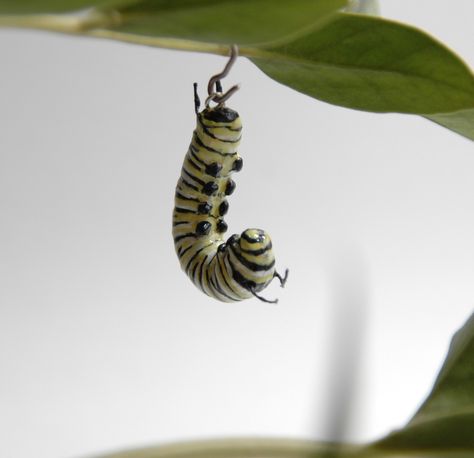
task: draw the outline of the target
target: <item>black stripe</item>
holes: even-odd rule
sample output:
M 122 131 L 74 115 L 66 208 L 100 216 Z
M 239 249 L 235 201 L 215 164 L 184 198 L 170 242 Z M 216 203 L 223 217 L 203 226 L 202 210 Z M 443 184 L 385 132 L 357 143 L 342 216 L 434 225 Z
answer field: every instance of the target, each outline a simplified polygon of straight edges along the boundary
M 199 149 L 195 148 L 191 143 L 191 150 L 190 155 L 191 157 L 202 165 L 207 167 L 207 163 L 200 158 L 199 159 L 198 152 L 199 154 Z
M 201 172 L 204 170 L 198 166 L 192 159 L 190 155 L 189 157 L 188 155 L 187 160 L 191 165 L 193 168 Z
M 201 265 L 202 268 L 202 261 L 203 263 L 202 259 L 201 261 L 196 263 L 193 269 L 192 275 L 189 275 L 193 283 L 196 284 L 195 281 L 195 275 L 198 267 Z M 207 255 L 206 258 L 204 259 L 207 259 Z
M 190 222 L 188 221 L 181 221 L 177 222 L 173 222 L 173 227 L 179 226 L 181 225 L 190 224 Z
M 196 151 L 192 150 L 190 154 L 190 157 L 195 160 L 200 164 L 204 166 L 205 167 L 207 167 L 208 164 L 198 157 L 198 154 L 197 154 L 199 151 L 197 148 Z
M 177 206 L 176 205 L 175 210 L 178 213 L 185 214 L 194 213 L 192 214 L 197 214 L 195 210 L 193 210 L 182 208 Z
M 198 148 L 192 144 L 194 143 L 191 142 L 189 148 L 190 153 L 199 153 L 199 148 Z M 198 159 L 196 155 L 196 159 L 200 162 L 204 164 L 202 161 L 203 160 Z M 193 139 L 194 137 L 194 133 L 196 132 L 193 132 Z
M 238 300 L 234 298 L 225 293 L 217 282 L 216 281 L 215 285 L 211 278 L 210 283 L 220 294 L 233 301 L 234 301 Z
M 233 264 L 232 260 L 228 257 L 229 264 L 231 268 L 232 272 L 232 276 L 235 281 L 245 289 L 246 289 L 251 292 L 251 286 L 255 287 L 256 283 L 252 281 L 245 278 L 237 269 Z
M 178 250 L 177 251 L 178 257 L 181 261 L 181 259 L 187 251 L 189 251 L 194 246 L 191 242 L 188 247 L 184 249 L 184 244 L 180 246 Z
M 239 284 L 245 289 L 252 293 L 254 293 L 262 291 L 268 284 L 268 282 L 264 283 L 255 283 L 254 281 L 246 279 L 237 269 L 233 270 L 233 277 L 235 281 Z
M 233 246 L 230 246 L 230 248 L 238 260 L 240 262 L 246 267 L 255 272 L 258 271 L 263 271 L 271 269 L 275 264 L 275 260 L 273 260 L 270 264 L 266 265 L 264 265 L 253 263 L 247 260 L 241 256 L 241 254 L 236 252 Z
M 205 184 L 205 182 L 192 174 L 187 170 L 183 167 L 183 171 L 193 180 L 198 183 L 202 186 L 206 185 Z
M 203 281 L 203 275 L 204 267 L 205 263 L 208 258 L 208 255 L 206 255 L 206 256 L 201 264 L 201 267 L 200 272 L 198 276 L 198 281 L 201 288 L 204 292 Z M 207 268 L 209 267 L 208 265 Z
M 244 288 L 251 292 L 252 293 L 260 292 L 261 291 L 266 287 L 268 283 L 256 283 L 253 281 L 246 279 L 241 273 L 236 270 L 234 270 L 233 275 L 234 280 Z
M 255 250 L 244 250 L 242 247 L 241 250 L 242 252 L 247 254 L 257 256 L 262 254 L 271 249 L 272 249 L 272 243 L 270 242 L 267 246 L 261 249 Z
M 206 134 L 207 135 L 212 138 L 225 143 L 237 143 L 240 141 L 241 137 L 240 137 L 236 140 L 228 140 L 222 139 L 214 135 L 207 127 L 214 128 L 212 127 L 219 128 L 222 126 L 209 126 L 203 123 L 199 116 L 198 121 L 203 130 Z
M 203 142 L 200 138 L 196 131 L 194 131 L 193 140 L 201 147 L 211 152 L 212 152 L 222 155 L 224 154 L 204 144 Z
M 233 132 L 240 132 L 242 131 L 242 127 L 234 127 L 226 125 L 210 125 L 203 123 L 203 125 L 209 128 L 223 128 L 229 130 Z
M 199 189 L 195 186 L 190 183 L 185 179 L 181 176 L 181 179 L 184 184 L 192 189 L 193 189 L 198 192 L 199 192 Z
M 255 243 L 259 243 L 263 241 L 263 235 L 264 235 L 263 231 L 260 231 L 258 234 L 258 238 L 256 239 L 251 238 L 245 233 L 247 232 L 242 233 L 242 238 L 243 238 L 248 242 L 252 244 Z
M 192 237 L 196 237 L 195 233 L 188 233 L 181 235 L 177 236 L 174 238 L 174 242 L 176 243 L 185 238 Z
M 189 276 L 188 270 L 192 262 L 194 261 L 201 251 L 202 251 L 206 248 L 212 245 L 212 243 L 210 243 L 210 244 L 200 248 L 200 249 L 195 252 L 188 262 L 185 269 L 184 269 L 188 275 Z
M 233 293 L 239 298 L 241 298 L 239 293 L 233 288 L 232 287 L 228 282 L 225 275 L 224 274 L 223 269 L 220 262 L 219 263 L 219 258 L 217 255 L 217 263 L 222 277 L 224 282 L 229 290 Z M 225 257 L 225 252 L 224 255 Z
M 191 197 L 189 197 L 185 196 L 177 191 L 176 190 L 175 196 L 182 200 L 191 201 L 199 203 L 204 203 L 199 200 L 199 199 Z
M 204 274 L 205 274 L 208 285 L 212 286 L 211 285 L 211 282 L 209 276 L 209 265 L 204 272 Z M 211 291 L 213 295 L 214 296 L 210 296 L 215 298 L 218 299 L 215 296 L 214 292 L 213 292 L 211 287 L 210 286 Z
M 180 252 L 178 252 L 178 256 L 180 260 L 181 259 L 187 251 L 188 251 L 194 247 L 194 246 L 192 243 L 190 246 Z M 183 247 L 180 247 L 180 251 L 182 248 Z
M 227 153 L 219 151 L 210 147 L 209 146 L 204 144 L 202 140 L 199 136 L 195 130 L 194 134 L 194 138 L 193 138 L 199 146 L 211 152 L 216 153 L 222 156 L 232 156 L 238 153 L 235 152 L 231 153 Z

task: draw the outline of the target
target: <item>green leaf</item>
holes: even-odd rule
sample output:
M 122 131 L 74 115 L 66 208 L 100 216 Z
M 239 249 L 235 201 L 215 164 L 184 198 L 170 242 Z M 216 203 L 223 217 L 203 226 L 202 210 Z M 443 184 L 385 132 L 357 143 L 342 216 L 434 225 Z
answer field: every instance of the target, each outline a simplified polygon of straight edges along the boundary
M 227 55 L 230 42 L 240 44 L 240 54 L 248 57 L 272 78 L 303 93 L 332 104 L 365 111 L 419 114 L 470 139 L 474 139 L 474 75 L 462 60 L 438 41 L 416 28 L 383 19 L 361 15 L 335 12 L 347 4 L 346 0 L 28 0 L 0 0 L 0 26 L 34 28 L 111 39 L 143 45 Z M 94 6 L 86 15 L 30 15 L 21 13 L 63 12 Z M 352 0 L 350 8 L 365 11 L 376 4 L 375 0 Z
M 470 109 L 454 112 L 450 113 L 443 113 L 427 116 L 427 120 L 428 119 L 464 136 L 474 141 L 474 108 Z
M 455 54 L 428 35 L 412 27 L 374 17 L 340 13 L 335 19 L 313 32 L 283 45 L 266 47 L 261 56 L 257 55 L 252 60 L 269 76 L 299 91 L 329 103 L 362 110 L 378 112 L 396 112 L 422 114 L 443 113 L 474 108 L 474 77 L 470 70 Z
M 434 416 L 444 416 L 453 414 L 453 412 L 469 412 L 474 415 L 474 312 L 465 325 L 454 335 L 444 364 L 437 378 L 430 394 L 414 416 L 409 424 L 414 424 Z M 474 444 L 474 434 L 472 434 L 472 440 Z
M 451 457 L 450 452 L 457 450 L 464 453 L 470 453 L 465 456 L 474 456 L 474 313 L 462 329 L 454 335 L 447 357 L 430 394 L 406 427 L 390 434 L 385 438 L 373 444 L 372 448 L 388 450 L 418 450 L 425 451 L 429 450 L 446 451 L 440 456 Z
M 122 24 L 112 29 L 116 31 L 148 36 L 170 37 L 224 44 L 243 44 L 269 42 L 311 28 L 346 4 L 346 0 L 176 0 L 141 0 L 127 7 L 117 9 Z
M 122 0 L 38 0 L 0 0 L 0 14 L 31 14 L 54 13 L 61 13 L 70 12 L 93 7 L 110 7 L 118 5 L 122 5 L 126 3 L 130 3 L 130 1 L 126 2 Z
M 239 439 L 208 440 L 204 441 L 172 444 L 125 451 L 104 456 L 101 458 L 335 458 L 352 457 L 359 451 L 360 447 L 350 446 L 344 449 L 340 449 L 333 444 L 309 441 L 285 439 L 246 438 Z M 357 455 L 358 458 L 363 455 Z
M 414 423 L 409 423 L 406 427 L 401 430 L 396 431 L 377 443 L 376 448 L 390 449 L 398 451 L 403 450 L 447 450 L 461 450 L 470 451 L 472 457 L 474 454 L 474 412 L 458 413 L 453 412 L 445 417 L 435 417 L 429 418 L 422 422 Z

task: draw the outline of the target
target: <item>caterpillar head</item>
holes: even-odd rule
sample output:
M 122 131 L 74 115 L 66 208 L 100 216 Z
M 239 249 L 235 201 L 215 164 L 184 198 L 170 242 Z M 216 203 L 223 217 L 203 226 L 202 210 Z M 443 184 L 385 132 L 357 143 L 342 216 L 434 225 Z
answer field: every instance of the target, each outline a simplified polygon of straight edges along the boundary
M 241 119 L 237 112 L 225 106 L 217 106 L 213 107 L 207 107 L 197 115 L 200 124 L 206 131 L 208 133 L 215 138 L 227 142 L 238 142 L 240 138 L 242 126 Z M 234 145 L 236 148 L 237 144 Z
M 213 123 L 217 123 L 230 124 L 238 120 L 239 120 L 239 114 L 234 110 L 225 106 L 220 106 L 218 105 L 214 107 L 207 107 L 198 114 L 203 119 L 209 121 Z

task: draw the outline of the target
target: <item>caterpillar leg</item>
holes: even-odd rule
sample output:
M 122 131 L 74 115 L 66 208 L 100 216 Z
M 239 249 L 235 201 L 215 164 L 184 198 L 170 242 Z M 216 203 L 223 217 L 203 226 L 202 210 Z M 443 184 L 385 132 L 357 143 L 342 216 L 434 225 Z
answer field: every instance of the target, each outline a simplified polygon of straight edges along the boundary
M 269 300 L 257 294 L 253 285 L 249 287 L 247 287 L 253 296 L 265 303 L 277 304 L 278 303 L 278 299 L 273 300 Z M 289 273 L 289 269 L 286 269 L 283 278 L 276 270 L 274 273 L 273 278 L 278 278 L 281 287 L 284 287 L 288 278 Z
M 267 303 L 276 304 L 278 303 L 278 299 L 273 300 L 269 300 L 259 295 L 255 292 L 253 288 L 249 289 L 249 290 L 252 294 L 255 297 L 263 302 Z
M 274 277 L 278 278 L 280 282 L 280 286 L 283 288 L 285 285 L 288 278 L 289 270 L 290 269 L 286 269 L 285 272 L 284 277 L 282 277 L 279 273 L 275 271 L 274 273 Z

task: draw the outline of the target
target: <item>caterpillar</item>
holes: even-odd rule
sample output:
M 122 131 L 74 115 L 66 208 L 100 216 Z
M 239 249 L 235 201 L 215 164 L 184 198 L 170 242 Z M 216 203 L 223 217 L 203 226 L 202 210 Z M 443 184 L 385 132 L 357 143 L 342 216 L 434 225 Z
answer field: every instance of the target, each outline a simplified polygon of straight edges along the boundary
M 229 208 L 226 197 L 233 193 L 236 186 L 230 175 L 242 169 L 243 161 L 238 152 L 241 137 L 242 125 L 239 113 L 225 106 L 225 102 L 239 87 L 234 85 L 226 94 L 222 94 L 220 79 L 227 74 L 236 56 L 236 51 L 233 46 L 230 60 L 223 72 L 211 78 L 208 88 L 209 95 L 204 109 L 199 113 L 200 103 L 195 82 L 194 84 L 194 97 L 197 122 L 189 148 L 186 154 L 176 188 L 172 227 L 175 249 L 182 268 L 195 285 L 209 296 L 224 302 L 238 301 L 254 297 L 269 303 L 277 303 L 278 299 L 272 300 L 266 299 L 258 294 L 276 277 L 283 288 L 287 279 L 288 269 L 282 277 L 275 269 L 275 259 L 270 236 L 265 230 L 252 228 L 244 230 L 240 235 L 234 234 L 224 242 L 224 234 L 228 228 L 224 218 Z M 218 103 L 213 108 L 208 104 L 211 100 Z M 212 90 L 216 83 L 216 93 Z

